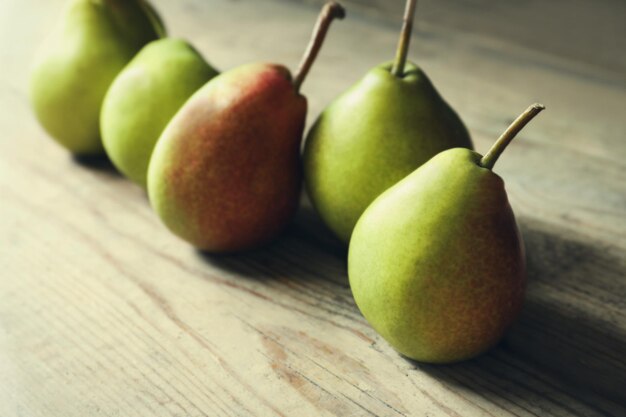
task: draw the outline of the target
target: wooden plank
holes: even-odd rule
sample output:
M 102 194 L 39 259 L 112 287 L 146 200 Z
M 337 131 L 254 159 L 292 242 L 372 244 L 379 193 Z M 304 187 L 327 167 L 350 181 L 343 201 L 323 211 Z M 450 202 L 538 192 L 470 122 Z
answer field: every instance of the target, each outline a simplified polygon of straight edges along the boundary
M 626 88 L 618 79 L 600 76 L 588 67 L 488 37 L 463 35 L 436 27 L 419 33 L 413 54 L 467 122 L 479 149 L 484 151 L 509 120 L 533 100 L 544 100 L 549 107 L 499 162 L 498 171 L 504 178 L 526 239 L 530 276 L 528 299 L 521 319 L 497 349 L 475 360 L 451 366 L 430 366 L 407 361 L 395 353 L 366 323 L 351 299 L 345 271 L 345 255 L 306 204 L 284 236 L 268 248 L 242 255 L 216 257 L 199 254 L 166 232 L 147 204 L 144 193 L 117 175 L 105 162 L 76 163 L 48 139 L 33 122 L 26 98 L 27 65 L 62 3 L 7 0 L 0 4 L 0 127 L 0 237 L 0 387 L 0 416 L 99 416 L 308 415 L 561 416 L 622 416 L 626 411 L 621 389 L 626 379 L 623 356 L 626 345 L 626 255 L 626 193 L 623 137 L 626 132 L 623 110 Z M 178 2 L 157 1 L 174 35 L 189 38 L 221 69 L 263 58 L 296 66 L 317 11 L 280 2 L 186 0 Z M 311 121 L 323 106 L 375 64 L 394 55 L 396 29 L 357 17 L 336 24 L 303 92 L 311 97 Z

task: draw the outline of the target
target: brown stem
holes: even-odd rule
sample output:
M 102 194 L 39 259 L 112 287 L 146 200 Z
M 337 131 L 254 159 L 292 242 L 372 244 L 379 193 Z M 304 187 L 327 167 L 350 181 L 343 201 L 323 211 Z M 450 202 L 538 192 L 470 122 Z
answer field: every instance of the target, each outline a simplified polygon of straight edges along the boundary
M 481 159 L 479 164 L 483 167 L 491 170 L 502 153 L 508 145 L 521 130 L 540 112 L 545 109 L 545 106 L 541 104 L 535 103 L 526 109 L 506 130 L 494 144 L 491 148 Z
M 414 17 L 417 4 L 417 0 L 407 0 L 400 37 L 397 48 L 395 60 L 391 72 L 395 76 L 399 78 L 403 77 L 405 64 L 406 64 L 413 26 Z
M 341 19 L 345 18 L 345 10 L 338 2 L 330 1 L 323 6 L 312 34 L 310 41 L 294 77 L 293 84 L 296 91 L 299 91 L 301 86 L 317 56 L 326 36 L 328 30 L 334 18 Z

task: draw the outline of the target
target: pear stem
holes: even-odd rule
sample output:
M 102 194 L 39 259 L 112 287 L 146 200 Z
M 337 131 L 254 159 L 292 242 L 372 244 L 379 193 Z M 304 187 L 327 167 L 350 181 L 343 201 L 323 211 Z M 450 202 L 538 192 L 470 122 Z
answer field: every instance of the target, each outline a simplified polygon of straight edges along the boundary
M 328 1 L 323 7 L 320 13 L 312 34 L 311 39 L 309 43 L 298 68 L 294 77 L 293 84 L 296 92 L 298 92 L 317 56 L 323 43 L 328 30 L 331 24 L 334 19 L 343 19 L 345 16 L 345 9 L 338 3 L 334 1 Z
M 506 130 L 499 138 L 485 155 L 481 159 L 479 164 L 483 167 L 491 170 L 495 164 L 499 157 L 509 144 L 522 129 L 538 114 L 546 108 L 543 104 L 535 103 L 527 108 Z
M 404 77 L 404 70 L 407 58 L 411 37 L 415 12 L 417 4 L 417 0 L 407 0 L 400 37 L 397 48 L 395 60 L 391 72 L 395 76 L 399 78 Z

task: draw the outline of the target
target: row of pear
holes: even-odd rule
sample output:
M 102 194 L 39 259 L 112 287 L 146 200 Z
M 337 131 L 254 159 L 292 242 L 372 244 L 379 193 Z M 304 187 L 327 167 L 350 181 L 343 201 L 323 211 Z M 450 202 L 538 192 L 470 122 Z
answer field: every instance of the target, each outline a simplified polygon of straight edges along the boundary
M 75 155 L 106 153 L 120 173 L 147 189 L 151 205 L 163 222 L 175 235 L 208 252 L 234 252 L 260 246 L 276 237 L 296 212 L 303 179 L 311 202 L 327 226 L 348 246 L 348 273 L 355 302 L 371 325 L 400 353 L 421 361 L 444 363 L 471 358 L 495 345 L 521 310 L 526 279 L 523 244 L 501 178 L 492 172 L 495 161 L 520 129 L 544 107 L 532 104 L 503 134 L 484 157 L 473 151 L 469 133 L 457 113 L 447 104 L 419 66 L 407 61 L 416 1 L 408 0 L 395 59 L 375 67 L 323 111 L 308 133 L 303 151 L 301 146 L 308 103 L 299 91 L 317 56 L 332 21 L 345 17 L 344 7 L 333 1 L 324 5 L 299 68 L 293 76 L 283 65 L 253 62 L 219 74 L 187 41 L 167 37 L 162 19 L 146 0 L 71 0 L 55 37 L 46 46 L 32 73 L 30 95 L 35 114 L 47 132 Z

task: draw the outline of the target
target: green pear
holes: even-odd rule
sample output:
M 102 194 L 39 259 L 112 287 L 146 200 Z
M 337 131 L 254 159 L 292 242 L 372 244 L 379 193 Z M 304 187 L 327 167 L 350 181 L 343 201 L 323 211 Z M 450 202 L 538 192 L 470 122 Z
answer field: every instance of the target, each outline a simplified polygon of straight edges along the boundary
M 438 93 L 424 72 L 414 64 L 406 62 L 412 20 L 415 8 L 415 1 L 409 0 L 395 63 L 382 64 L 369 71 L 359 82 L 340 96 L 324 110 L 307 136 L 304 152 L 305 185 L 311 202 L 328 227 L 344 242 L 348 243 L 355 224 L 363 212 L 376 197 L 441 151 L 456 147 L 473 148 L 470 136 L 459 117 Z
M 312 41 L 294 78 L 283 65 L 263 63 L 247 64 L 218 75 L 201 88 L 187 101 L 170 122 L 158 141 L 151 158 L 148 174 L 148 193 L 152 206 L 163 222 L 172 232 L 200 249 L 213 252 L 230 252 L 244 250 L 264 243 L 274 238 L 293 216 L 298 204 L 302 180 L 301 171 L 300 148 L 307 110 L 307 99 L 298 91 L 317 54 L 332 20 L 343 17 L 344 11 L 338 3 L 330 2 L 324 6 L 313 35 Z
M 457 148 L 441 152 L 377 198 L 358 221 L 350 242 L 348 258 L 349 281 L 356 304 L 373 328 L 397 350 L 407 357 L 426 362 L 447 363 L 468 359 L 485 351 L 497 343 L 521 310 L 526 280 L 524 247 L 501 177 L 491 172 L 495 161 L 516 133 L 542 109 L 543 105 L 533 105 L 513 123 L 484 157 L 469 149 Z
M 146 43 L 158 38 L 163 29 L 157 14 L 144 0 L 72 0 L 65 11 L 64 17 L 56 31 L 45 45 L 31 75 L 30 86 L 30 98 L 36 117 L 47 132 L 57 141 L 71 152 L 77 154 L 97 154 L 102 152 L 103 148 L 99 132 L 99 117 L 102 101 L 109 86 L 120 71 Z
M 183 40 L 168 38 L 151 42 L 141 50 L 116 78 L 106 94 L 102 108 L 100 125 L 102 138 L 105 149 L 113 164 L 127 177 L 145 188 L 149 161 L 155 145 L 165 127 L 180 108 L 192 94 L 217 74 L 216 70 L 209 65 L 195 49 Z

